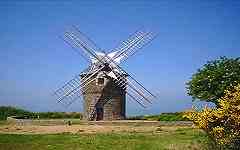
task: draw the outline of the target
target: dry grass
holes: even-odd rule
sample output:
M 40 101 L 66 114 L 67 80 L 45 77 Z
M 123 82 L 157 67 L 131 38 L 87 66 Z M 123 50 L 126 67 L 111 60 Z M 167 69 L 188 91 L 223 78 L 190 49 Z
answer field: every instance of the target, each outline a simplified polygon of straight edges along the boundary
M 117 132 L 115 133 L 123 132 L 150 133 L 169 132 L 174 131 L 178 129 L 184 128 L 188 128 L 190 127 L 174 126 L 161 126 L 163 127 L 155 126 L 130 126 L 124 125 L 119 126 L 115 125 L 114 126 L 108 125 L 70 125 L 72 126 L 64 125 L 53 125 L 49 126 L 29 125 L 22 126 L 12 125 L 2 125 L 4 126 L 0 126 L 0 133 L 25 134 L 47 134 L 66 133 L 74 133 L 72 134 L 79 133 L 85 133 L 89 134 L 94 133 L 106 133 Z

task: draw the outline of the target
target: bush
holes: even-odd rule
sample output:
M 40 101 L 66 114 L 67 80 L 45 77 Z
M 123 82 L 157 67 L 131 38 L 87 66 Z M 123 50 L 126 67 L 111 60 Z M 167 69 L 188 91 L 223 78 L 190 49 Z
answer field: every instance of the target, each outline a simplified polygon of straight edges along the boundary
M 182 116 L 185 115 L 181 112 L 176 112 L 174 113 L 162 113 L 158 115 L 153 115 L 137 116 L 132 116 L 127 118 L 127 120 L 142 120 L 157 121 L 186 121 L 190 120 Z
M 202 111 L 197 111 L 194 109 L 190 111 L 186 112 L 186 117 L 193 121 L 195 125 L 196 125 L 200 128 L 206 131 L 209 135 L 216 143 L 220 148 L 236 149 L 240 149 L 240 95 L 240 84 L 236 86 L 235 85 L 234 89 L 226 90 L 225 92 L 225 96 L 224 96 L 218 100 L 219 106 L 220 107 L 214 108 L 209 108 L 205 107 Z
M 158 120 L 159 121 L 188 121 L 188 119 L 182 116 L 185 115 L 181 112 L 177 112 L 175 113 L 163 113 L 159 115 Z
M 143 116 L 132 116 L 125 118 L 128 120 L 147 120 L 143 118 L 145 117 Z
M 81 113 L 77 112 L 33 112 L 27 111 L 22 109 L 9 106 L 0 106 L 0 120 L 5 120 L 10 116 L 14 116 L 14 118 L 19 119 L 32 119 L 36 118 L 47 119 L 56 119 L 67 118 L 71 118 L 82 119 L 83 117 Z
M 39 112 L 34 114 L 37 116 L 39 116 L 40 119 L 58 119 L 69 118 L 82 119 L 83 117 L 81 113 L 77 112 Z
M 20 118 L 30 118 L 34 116 L 34 113 L 18 108 L 13 107 L 9 106 L 0 106 L 0 120 L 5 120 L 8 118 L 6 117 L 13 116 L 18 116 Z

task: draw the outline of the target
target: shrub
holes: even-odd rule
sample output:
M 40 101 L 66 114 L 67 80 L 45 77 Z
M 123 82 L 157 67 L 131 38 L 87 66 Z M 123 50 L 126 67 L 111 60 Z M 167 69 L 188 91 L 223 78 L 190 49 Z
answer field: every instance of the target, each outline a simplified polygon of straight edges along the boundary
M 0 106 L 0 120 L 5 120 L 8 118 L 6 117 L 13 116 L 18 116 L 20 118 L 30 118 L 34 116 L 34 114 L 33 113 L 22 109 L 9 106 Z
M 190 120 L 182 116 L 185 115 L 181 112 L 176 112 L 174 113 L 162 113 L 158 115 L 153 115 L 137 116 L 132 116 L 127 118 L 127 120 L 142 120 L 157 121 L 186 121 Z
M 71 118 L 82 119 L 82 114 L 78 112 L 38 112 L 34 114 L 37 116 L 39 116 L 40 119 L 56 119 Z
M 145 117 L 143 116 L 131 116 L 126 118 L 128 119 L 126 120 L 147 120 L 143 118 Z
M 201 111 L 197 111 L 194 109 L 190 111 L 186 112 L 186 117 L 193 121 L 195 125 L 196 125 L 200 128 L 205 130 L 209 135 L 216 143 L 219 147 L 227 148 L 232 149 L 240 149 L 239 144 L 240 146 L 240 84 L 236 86 L 235 85 L 234 89 L 226 90 L 225 92 L 225 96 L 224 96 L 218 100 L 219 106 L 220 107 L 214 108 L 210 108 L 206 107 Z
M 77 112 L 33 112 L 27 111 L 22 109 L 9 106 L 0 106 L 0 120 L 5 120 L 10 116 L 15 116 L 15 118 L 20 119 L 31 119 L 38 118 L 38 117 L 42 119 L 56 119 L 67 118 L 71 118 L 82 119 L 83 118 L 81 113 Z
M 185 115 L 181 112 L 176 112 L 174 113 L 163 113 L 159 115 L 158 120 L 159 121 L 188 121 L 188 119 L 182 116 Z

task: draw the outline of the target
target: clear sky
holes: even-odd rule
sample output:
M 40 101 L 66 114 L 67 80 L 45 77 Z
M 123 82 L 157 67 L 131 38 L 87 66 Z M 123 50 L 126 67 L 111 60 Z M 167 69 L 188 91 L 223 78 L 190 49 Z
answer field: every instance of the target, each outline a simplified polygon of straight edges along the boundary
M 153 114 L 163 112 L 168 112 L 183 111 L 191 106 L 191 97 L 187 96 L 185 88 L 185 84 L 196 70 L 209 60 L 215 59 L 221 56 L 236 57 L 240 56 L 240 2 L 228 0 L 224 1 L 210 1 L 206 0 L 158 1 L 153 0 L 143 1 L 99 1 L 83 2 L 73 1 L 69 2 L 62 0 L 59 2 L 49 2 L 43 0 L 38 2 L 24 1 L 4 1 L 0 1 L 0 105 L 11 105 L 18 106 L 33 111 L 82 111 L 82 101 L 78 101 L 69 107 L 65 108 L 58 104 L 50 94 L 57 88 L 87 67 L 87 62 L 59 38 L 67 28 L 73 25 L 77 25 L 81 31 L 88 35 L 99 47 L 108 51 L 118 45 L 120 41 L 124 40 L 137 29 L 143 26 L 153 31 L 158 33 L 158 37 L 149 45 L 140 50 L 135 56 L 131 57 L 122 65 L 127 71 L 132 73 L 134 77 L 152 91 L 159 93 L 159 99 L 145 111 L 135 103 L 128 101 L 127 106 L 127 111 L 128 115 L 135 114 Z

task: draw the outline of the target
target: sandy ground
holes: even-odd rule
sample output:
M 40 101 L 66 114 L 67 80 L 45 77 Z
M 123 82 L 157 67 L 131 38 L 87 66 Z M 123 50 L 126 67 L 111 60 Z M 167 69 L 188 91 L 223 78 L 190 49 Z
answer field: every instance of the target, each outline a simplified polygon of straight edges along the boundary
M 52 125 L 48 126 L 36 125 L 22 125 L 24 126 L 16 125 L 4 125 L 0 126 L 0 133 L 19 134 L 45 134 L 66 133 L 82 134 L 86 133 L 88 134 L 93 133 L 110 133 L 115 132 L 113 133 L 122 132 L 145 133 L 153 133 L 173 131 L 180 128 L 188 128 L 190 127 L 178 126 L 132 126 L 124 125 L 119 126 L 115 125 L 98 125 L 93 125 Z

